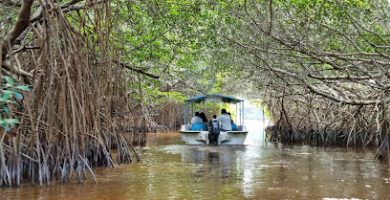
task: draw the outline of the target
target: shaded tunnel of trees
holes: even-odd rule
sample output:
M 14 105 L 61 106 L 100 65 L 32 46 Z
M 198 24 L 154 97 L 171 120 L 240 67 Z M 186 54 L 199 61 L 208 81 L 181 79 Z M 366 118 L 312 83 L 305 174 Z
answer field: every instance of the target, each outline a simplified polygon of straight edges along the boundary
M 267 129 L 271 140 L 276 142 L 331 146 L 377 147 L 377 159 L 387 160 L 389 153 L 390 26 L 389 5 L 387 0 L 320 1 L 244 0 L 217 1 L 205 0 L 161 1 L 93 0 L 1 0 L 0 5 L 0 73 L 1 79 L 0 186 L 17 186 L 24 182 L 40 184 L 58 180 L 65 182 L 75 179 L 80 181 L 94 175 L 92 168 L 98 166 L 113 167 L 115 158 L 120 164 L 139 160 L 134 145 L 144 145 L 146 132 L 175 129 L 182 123 L 181 113 L 183 100 L 190 95 L 201 93 L 221 93 L 262 99 L 262 105 L 268 107 L 275 124 Z M 114 158 L 111 150 L 117 148 L 118 156 Z

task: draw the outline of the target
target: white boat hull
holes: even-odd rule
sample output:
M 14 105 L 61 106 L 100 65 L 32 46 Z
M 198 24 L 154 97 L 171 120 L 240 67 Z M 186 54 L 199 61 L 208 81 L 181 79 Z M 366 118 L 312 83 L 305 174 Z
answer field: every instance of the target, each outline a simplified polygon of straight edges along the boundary
M 247 131 L 221 131 L 219 136 L 218 139 L 218 144 L 221 145 L 239 145 L 244 144 L 246 137 L 248 133 Z M 186 144 L 197 145 L 204 144 L 208 144 L 210 143 L 208 137 L 209 132 L 207 131 L 192 131 L 182 130 L 180 131 L 182 139 Z

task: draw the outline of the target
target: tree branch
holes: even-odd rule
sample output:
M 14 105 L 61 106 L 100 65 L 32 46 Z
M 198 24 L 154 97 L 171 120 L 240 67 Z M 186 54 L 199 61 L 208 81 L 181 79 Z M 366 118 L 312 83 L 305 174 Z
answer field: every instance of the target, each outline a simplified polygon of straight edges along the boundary
M 145 70 L 129 66 L 128 64 L 115 60 L 113 60 L 113 62 L 123 67 L 131 70 L 136 72 L 147 76 L 155 79 L 159 79 L 159 76 L 157 75 L 152 74 L 145 71 Z
M 4 58 L 9 49 L 9 45 L 13 46 L 12 45 L 19 35 L 29 26 L 31 9 L 34 0 L 23 0 L 22 7 L 21 6 L 20 12 L 15 25 L 11 31 L 5 36 L 4 41 L 2 45 L 2 57 Z
M 21 6 L 21 5 L 20 1 L 16 0 L 4 0 L 0 2 L 0 3 L 10 6 Z
M 34 75 L 30 73 L 18 68 L 11 65 L 8 63 L 4 62 L 2 63 L 4 68 L 9 71 L 12 72 L 16 73 L 14 74 L 19 74 L 25 77 L 32 78 L 33 76 Z

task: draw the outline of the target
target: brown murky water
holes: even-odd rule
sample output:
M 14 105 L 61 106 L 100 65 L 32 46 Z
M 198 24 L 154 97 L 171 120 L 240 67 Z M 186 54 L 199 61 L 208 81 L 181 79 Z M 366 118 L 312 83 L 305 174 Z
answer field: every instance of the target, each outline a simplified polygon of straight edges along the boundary
M 390 199 L 390 166 L 376 161 L 372 152 L 365 152 L 347 151 L 341 148 L 331 148 L 327 149 L 304 146 L 285 146 L 260 143 L 240 146 L 191 146 L 182 144 L 179 134 L 150 134 L 147 147 L 141 150 L 142 161 L 136 164 L 121 165 L 114 169 L 96 169 L 98 183 L 93 183 L 91 179 L 81 184 L 74 183 L 62 184 L 57 183 L 41 187 L 26 185 L 19 188 L 0 188 L 0 199 L 114 199 L 328 199 L 332 198 L 339 199 L 347 198 L 366 199 Z

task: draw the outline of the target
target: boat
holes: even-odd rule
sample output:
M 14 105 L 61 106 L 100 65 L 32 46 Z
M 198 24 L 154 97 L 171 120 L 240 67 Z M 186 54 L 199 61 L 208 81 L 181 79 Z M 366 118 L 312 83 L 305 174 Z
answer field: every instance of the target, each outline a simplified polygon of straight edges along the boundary
M 184 115 L 184 123 L 180 130 L 182 140 L 187 144 L 194 145 L 211 144 L 208 138 L 209 131 L 205 130 L 195 131 L 191 130 L 191 126 L 190 121 L 192 116 L 194 116 L 194 104 L 198 104 L 207 101 L 226 103 L 235 105 L 236 111 L 236 116 L 237 130 L 231 131 L 222 131 L 221 129 L 218 139 L 218 145 L 243 145 L 248 133 L 244 125 L 244 100 L 230 96 L 228 96 L 217 94 L 209 94 L 207 95 L 201 95 L 189 98 L 190 99 L 185 100 Z

